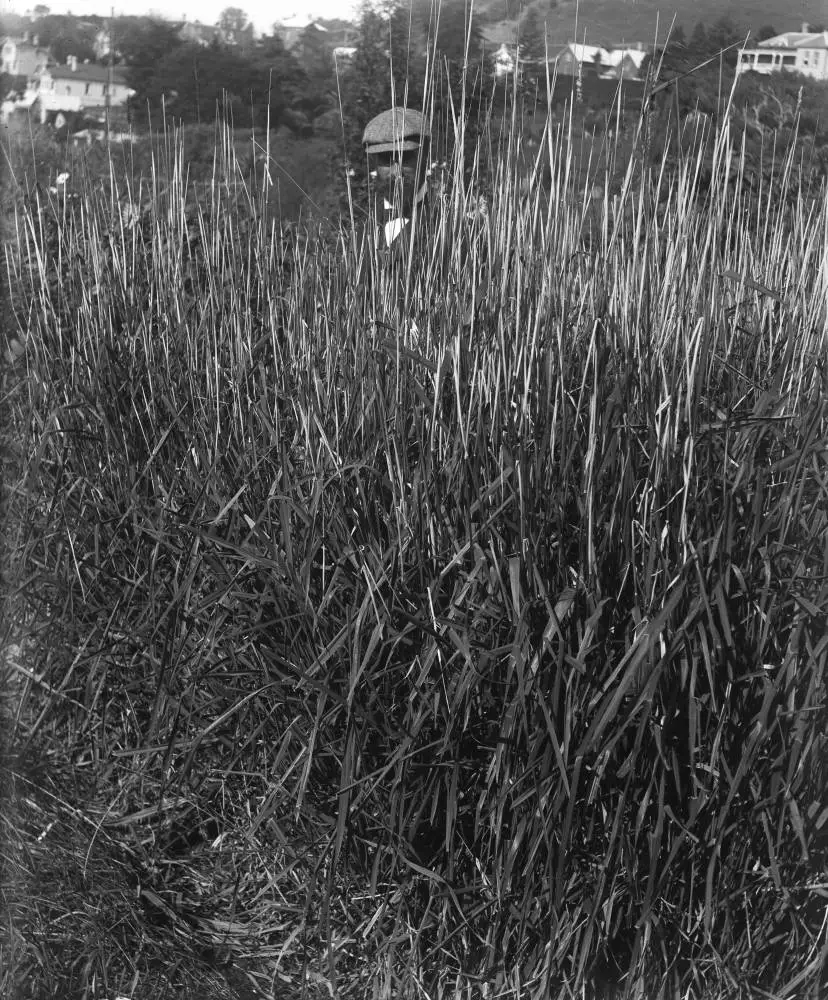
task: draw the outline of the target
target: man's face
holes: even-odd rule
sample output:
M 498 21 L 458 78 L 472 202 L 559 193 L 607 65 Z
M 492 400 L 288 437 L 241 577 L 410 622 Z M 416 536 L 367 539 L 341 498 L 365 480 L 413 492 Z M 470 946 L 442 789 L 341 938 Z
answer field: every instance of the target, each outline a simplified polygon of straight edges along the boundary
M 410 212 L 416 195 L 423 182 L 426 167 L 425 158 L 421 150 L 416 149 L 399 152 L 389 152 L 372 155 L 372 176 L 378 200 L 383 199 L 392 206 L 394 211 L 404 214 Z

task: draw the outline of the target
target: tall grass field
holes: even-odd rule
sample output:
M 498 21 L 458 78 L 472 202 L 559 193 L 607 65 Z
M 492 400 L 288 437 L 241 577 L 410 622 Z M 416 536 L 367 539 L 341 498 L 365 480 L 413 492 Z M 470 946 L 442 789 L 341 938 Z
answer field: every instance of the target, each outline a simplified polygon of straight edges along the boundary
M 4 252 L 9 308 L 1 388 L 4 506 L 2 909 L 0 992 L 14 998 L 320 998 L 458 1000 L 809 998 L 828 997 L 828 676 L 828 209 L 824 190 L 803 187 L 795 153 L 769 148 L 780 183 L 753 182 L 725 117 L 716 134 L 697 132 L 671 169 L 642 155 L 648 122 L 636 126 L 629 158 L 610 147 L 585 164 L 570 124 L 548 124 L 538 145 L 524 141 L 517 114 L 502 138 L 482 128 L 473 152 L 454 142 L 446 179 L 400 255 L 387 262 L 353 200 L 351 218 L 284 235 L 262 209 L 271 181 L 267 147 L 254 183 L 238 166 L 230 128 L 218 128 L 213 181 L 194 194 L 179 133 L 162 133 L 151 172 L 131 177 L 118 151 L 103 182 L 74 173 L 75 194 L 19 191 Z M 457 137 L 465 127 L 459 107 L 443 126 Z

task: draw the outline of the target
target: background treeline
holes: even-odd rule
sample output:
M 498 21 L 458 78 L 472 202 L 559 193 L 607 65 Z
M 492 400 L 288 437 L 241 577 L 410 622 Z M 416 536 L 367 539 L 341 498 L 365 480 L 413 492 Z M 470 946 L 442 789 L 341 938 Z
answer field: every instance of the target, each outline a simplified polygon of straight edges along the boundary
M 360 142 L 363 127 L 370 117 L 394 102 L 429 106 L 444 121 L 447 107 L 466 113 L 464 139 L 470 149 L 484 120 L 507 122 L 515 99 L 529 140 L 540 133 L 548 113 L 569 116 L 587 162 L 609 168 L 604 146 L 613 147 L 611 187 L 618 187 L 635 148 L 674 167 L 680 162 L 688 130 L 717 126 L 725 115 L 744 143 L 758 180 L 774 170 L 763 150 L 768 142 L 800 144 L 799 161 L 807 181 L 820 179 L 828 161 L 828 86 L 796 74 L 743 75 L 733 91 L 739 47 L 749 34 L 726 16 L 687 32 L 678 24 L 665 45 L 650 53 L 642 68 L 643 81 L 625 81 L 620 104 L 616 84 L 587 73 L 576 95 L 573 78 L 561 76 L 547 96 L 545 54 L 557 52 L 547 33 L 549 21 L 530 5 L 516 26 L 523 61 L 520 81 L 495 79 L 488 23 L 498 14 L 491 8 L 469 22 L 464 2 L 447 0 L 437 21 L 429 1 L 391 2 L 380 12 L 365 6 L 355 27 L 328 20 L 324 32 L 311 23 L 289 49 L 276 30 L 255 40 L 245 11 L 231 6 L 223 11 L 207 45 L 182 39 L 181 25 L 149 17 L 116 19 L 110 24 L 114 58 L 135 91 L 128 107 L 114 117 L 143 135 L 166 120 L 184 127 L 183 139 L 191 178 L 208 179 L 214 158 L 213 125 L 227 121 L 235 127 L 241 162 L 262 173 L 266 149 L 271 161 L 273 212 L 283 221 L 309 216 L 324 220 L 362 199 L 366 170 Z M 36 21 L 38 40 L 60 62 L 69 55 L 106 62 L 94 39 L 107 21 L 47 14 Z M 41 183 L 66 166 L 66 151 L 44 134 L 36 173 Z M 635 144 L 644 95 L 650 91 L 645 146 Z M 151 142 L 141 141 L 130 153 L 130 170 L 137 160 L 151 163 Z M 18 177 L 32 175 L 28 139 L 19 152 Z M 446 159 L 453 137 L 435 137 L 434 159 Z M 763 23 L 750 36 L 750 43 L 776 35 L 777 26 Z M 334 57 L 334 48 L 345 40 L 355 51 L 351 58 Z M 88 169 L 106 158 L 85 153 Z M 613 44 L 607 37 L 590 41 Z

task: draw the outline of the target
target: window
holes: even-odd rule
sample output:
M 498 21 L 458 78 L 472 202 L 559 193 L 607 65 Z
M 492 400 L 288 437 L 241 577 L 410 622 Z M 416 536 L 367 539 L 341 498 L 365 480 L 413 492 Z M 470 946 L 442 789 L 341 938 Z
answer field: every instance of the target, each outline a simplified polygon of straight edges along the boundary
M 769 53 L 759 53 L 757 61 L 759 64 L 768 65 L 772 64 L 773 60 L 773 54 Z
M 90 84 L 87 82 L 85 86 L 85 95 L 89 95 L 90 91 Z
M 790 55 L 783 55 L 782 60 L 783 66 L 795 66 L 796 60 L 796 56 L 792 54 Z
M 68 85 L 65 86 L 65 91 L 66 95 L 71 95 L 71 87 Z

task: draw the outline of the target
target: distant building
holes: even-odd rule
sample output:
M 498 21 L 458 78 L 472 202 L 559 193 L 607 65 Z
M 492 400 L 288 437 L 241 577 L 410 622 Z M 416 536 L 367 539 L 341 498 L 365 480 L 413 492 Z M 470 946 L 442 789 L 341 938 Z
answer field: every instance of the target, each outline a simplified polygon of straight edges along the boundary
M 16 109 L 29 109 L 37 97 L 37 76 L 53 62 L 48 50 L 38 46 L 37 35 L 31 36 L 27 33 L 19 37 L 8 36 L 4 39 L 0 52 L 2 59 L 0 63 L 0 72 L 14 78 L 10 87 L 0 95 L 0 122 L 6 124 Z
M 610 53 L 601 47 L 571 42 L 553 58 L 559 74 L 568 75 L 590 75 L 599 76 L 611 70 L 612 66 Z
M 354 46 L 336 46 L 333 50 L 334 63 L 338 64 L 343 62 L 347 62 L 354 58 L 357 52 L 357 48 Z
M 640 43 L 635 47 L 619 47 L 607 48 L 575 43 L 571 43 L 556 58 L 558 72 L 563 74 L 586 73 L 597 75 L 605 79 L 639 79 L 643 65 L 648 53 L 644 46 Z
M 813 33 L 809 29 L 809 25 L 803 24 L 801 32 L 787 32 L 760 42 L 756 47 L 743 49 L 739 54 L 736 73 L 755 72 L 767 75 L 782 72 L 796 72 L 821 81 L 828 81 L 828 32 Z
M 606 63 L 607 67 L 601 75 L 606 79 L 640 79 L 642 66 L 648 54 L 642 47 L 636 48 L 617 48 L 609 50 L 606 55 Z
M 220 34 L 219 30 L 216 26 L 203 25 L 199 20 L 192 22 L 187 21 L 182 23 L 177 33 L 182 42 L 189 44 L 195 44 L 204 48 L 208 47 L 213 41 L 218 39 Z
M 48 50 L 38 46 L 38 35 L 27 35 L 17 38 L 8 36 L 4 39 L 0 53 L 2 57 L 2 72 L 11 76 L 29 77 L 48 64 L 50 57 Z
M 513 75 L 515 70 L 515 63 L 518 56 L 518 46 L 514 45 L 510 45 L 506 42 L 502 42 L 494 54 L 493 58 L 494 64 L 494 74 L 497 79 L 507 78 Z
M 295 15 L 274 23 L 273 27 L 275 34 L 280 37 L 286 49 L 291 50 L 295 48 L 301 40 L 304 32 L 309 28 L 326 33 L 328 29 L 317 20 L 307 15 Z
M 86 127 L 71 134 L 72 145 L 76 147 L 83 144 L 91 145 L 93 141 L 102 142 L 108 136 L 105 128 Z M 137 137 L 131 132 L 126 132 L 115 130 L 110 130 L 108 137 L 110 142 L 121 144 L 131 144 L 136 142 Z
M 51 112 L 76 112 L 92 108 L 123 107 L 134 92 L 129 86 L 121 69 L 115 66 L 111 71 L 111 89 L 109 67 L 86 63 L 79 63 L 76 57 L 70 56 L 65 66 L 50 66 L 40 71 L 31 81 L 29 91 L 39 106 L 41 122 L 45 122 Z
M 549 58 L 550 72 L 557 71 L 558 75 L 566 76 L 589 75 L 606 79 L 640 79 L 642 66 L 648 54 L 643 45 L 632 48 L 617 48 L 609 49 L 570 42 L 565 48 Z M 500 80 L 514 75 L 516 62 L 519 76 L 524 67 L 534 67 L 542 70 L 545 66 L 545 59 L 523 59 L 521 46 L 504 41 L 492 55 L 495 77 Z
M 101 28 L 96 32 L 93 43 L 93 48 L 95 57 L 98 61 L 102 62 L 109 57 L 112 46 L 112 37 L 110 31 L 106 28 Z M 112 52 L 113 58 L 120 58 L 120 53 L 116 50 Z

